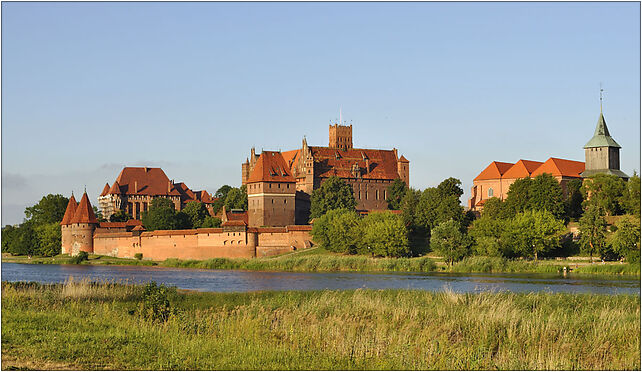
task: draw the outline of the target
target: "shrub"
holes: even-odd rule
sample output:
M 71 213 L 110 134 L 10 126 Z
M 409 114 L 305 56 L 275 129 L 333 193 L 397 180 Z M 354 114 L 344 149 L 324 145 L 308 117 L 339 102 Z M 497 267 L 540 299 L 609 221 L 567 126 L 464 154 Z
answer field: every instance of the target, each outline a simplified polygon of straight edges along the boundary
M 134 258 L 138 260 L 142 260 L 143 256 L 143 254 L 141 253 L 136 253 L 134 256 Z
M 169 297 L 171 294 L 175 294 L 175 287 L 169 288 L 162 284 L 157 286 L 156 282 L 152 281 L 145 286 L 143 293 L 142 300 L 139 304 L 139 315 L 148 320 L 153 321 L 159 321 L 164 322 L 168 320 L 170 316 L 175 313 L 170 304 Z
M 78 254 L 78 255 L 71 257 L 68 261 L 69 264 L 79 264 L 83 262 L 88 260 L 88 253 L 84 251 L 80 251 Z

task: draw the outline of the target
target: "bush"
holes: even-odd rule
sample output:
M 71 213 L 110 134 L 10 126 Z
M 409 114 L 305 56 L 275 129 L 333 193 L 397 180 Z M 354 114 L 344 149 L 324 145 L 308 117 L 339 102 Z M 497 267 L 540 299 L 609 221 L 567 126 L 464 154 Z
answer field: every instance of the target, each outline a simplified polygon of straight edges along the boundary
M 175 287 L 167 287 L 162 284 L 157 286 L 156 282 L 152 281 L 145 286 L 142 300 L 139 304 L 138 314 L 147 320 L 165 322 L 169 319 L 170 315 L 177 313 L 172 307 L 169 300 L 169 296 L 175 293 Z
M 134 258 L 138 260 L 142 260 L 143 256 L 143 254 L 141 253 L 136 253 L 134 256 Z
M 68 261 L 69 264 L 80 264 L 84 261 L 87 261 L 88 259 L 88 253 L 84 251 L 80 251 L 78 255 L 71 257 Z

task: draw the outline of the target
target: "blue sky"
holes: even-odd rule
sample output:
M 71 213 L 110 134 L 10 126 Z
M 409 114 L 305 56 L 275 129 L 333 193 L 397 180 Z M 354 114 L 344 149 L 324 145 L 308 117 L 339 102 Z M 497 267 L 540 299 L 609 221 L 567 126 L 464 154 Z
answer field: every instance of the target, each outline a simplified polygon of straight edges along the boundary
M 341 105 L 344 119 L 352 120 L 354 147 L 396 148 L 410 160 L 411 186 L 423 189 L 451 176 L 462 180 L 464 205 L 474 178 L 490 161 L 545 160 L 552 156 L 584 161 L 583 145 L 591 138 L 599 113 L 599 83 L 605 88 L 604 112 L 611 134 L 621 144 L 621 169 L 628 174 L 640 169 L 640 3 L 6 3 L 2 3 L 2 225 L 21 222 L 25 206 L 33 205 L 46 193 L 81 194 L 85 185 L 93 204 L 106 181 L 112 184 L 123 166 L 161 166 L 170 178 L 187 183 L 192 189 L 214 191 L 223 184 L 240 185 L 240 167 L 253 145 L 259 150 L 287 150 L 299 147 L 304 134 L 310 145 L 327 145 L 329 121 L 336 119 Z

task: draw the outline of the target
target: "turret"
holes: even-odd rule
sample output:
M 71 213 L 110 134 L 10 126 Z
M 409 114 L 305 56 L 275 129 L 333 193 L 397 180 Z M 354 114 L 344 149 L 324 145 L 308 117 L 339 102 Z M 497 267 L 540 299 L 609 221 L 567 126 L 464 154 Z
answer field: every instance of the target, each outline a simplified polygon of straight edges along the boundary
M 72 237 L 71 220 L 72 220 L 78 205 L 72 192 L 72 194 L 67 205 L 65 213 L 61 222 L 61 253 L 65 254 L 69 254 L 71 252 L 72 242 Z
M 72 238 L 71 251 L 71 255 L 77 255 L 81 250 L 89 253 L 93 253 L 93 234 L 98 224 L 98 220 L 96 218 L 86 192 L 82 196 L 81 200 L 76 209 L 70 225 Z
M 602 111 L 600 113 L 594 135 L 584 146 L 585 152 L 585 170 L 581 175 L 585 178 L 592 176 L 599 173 L 611 174 L 628 180 L 628 176 L 620 170 L 620 159 L 619 152 L 621 147 L 610 135 Z

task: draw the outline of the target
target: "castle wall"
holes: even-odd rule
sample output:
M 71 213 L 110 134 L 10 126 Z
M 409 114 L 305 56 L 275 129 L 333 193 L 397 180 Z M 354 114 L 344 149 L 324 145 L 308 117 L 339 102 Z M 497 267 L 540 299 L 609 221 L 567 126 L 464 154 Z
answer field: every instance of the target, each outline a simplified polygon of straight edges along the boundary
M 80 251 L 84 251 L 88 253 L 93 253 L 93 243 L 94 225 L 86 223 L 79 223 L 70 225 L 71 233 L 71 255 L 77 255 Z
M 160 261 L 170 258 L 203 260 L 213 258 L 243 258 L 266 257 L 289 252 L 298 249 L 310 247 L 311 238 L 309 226 L 295 226 L 291 227 L 249 229 L 245 231 L 225 231 L 220 228 L 188 230 L 179 230 L 144 232 L 139 235 L 135 232 L 108 232 L 94 234 L 93 247 L 95 254 L 124 258 L 134 258 L 135 254 L 142 253 L 144 259 Z

